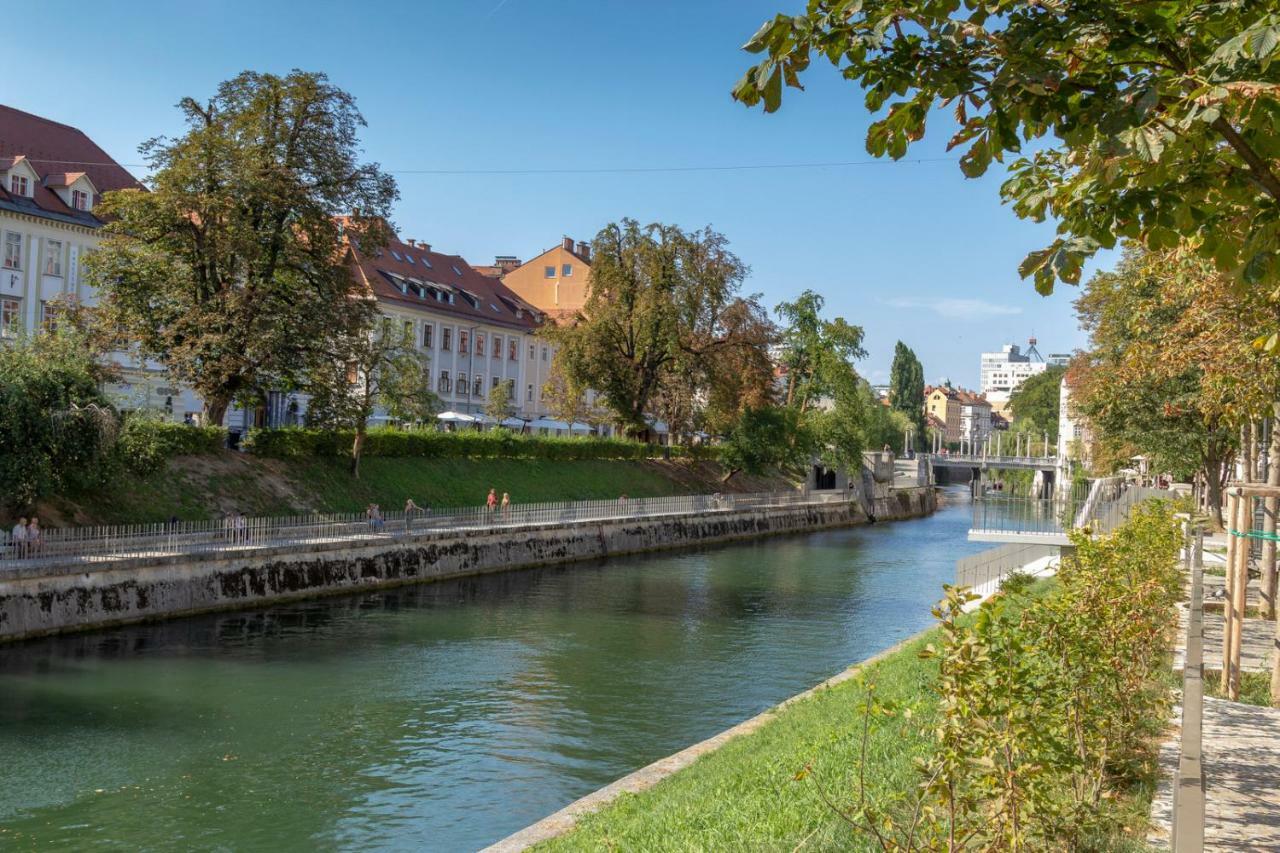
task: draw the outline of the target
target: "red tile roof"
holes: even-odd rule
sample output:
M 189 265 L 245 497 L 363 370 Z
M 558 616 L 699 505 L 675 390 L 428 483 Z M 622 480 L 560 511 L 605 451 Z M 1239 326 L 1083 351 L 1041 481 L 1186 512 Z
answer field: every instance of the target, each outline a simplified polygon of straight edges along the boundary
M 424 250 L 423 246 L 411 246 L 394 237 L 375 258 L 368 256 L 352 241 L 347 242 L 355 276 L 381 301 L 395 306 L 454 316 L 461 322 L 490 323 L 532 332 L 541 324 L 540 313 L 499 281 L 480 273 L 459 256 Z M 398 280 L 418 283 L 455 294 L 453 304 L 401 291 L 397 285 Z M 461 292 L 474 296 L 478 303 L 473 307 Z
M 9 169 L 20 156 L 41 176 L 35 184 L 31 198 L 16 197 L 8 192 L 8 185 L 0 187 L 0 205 L 5 209 L 97 227 L 102 222 L 91 214 L 71 208 L 49 187 L 66 184 L 49 184 L 48 179 L 73 181 L 79 172 L 85 173 L 100 193 L 127 188 L 141 188 L 141 184 L 83 132 L 73 127 L 0 104 L 0 169 Z

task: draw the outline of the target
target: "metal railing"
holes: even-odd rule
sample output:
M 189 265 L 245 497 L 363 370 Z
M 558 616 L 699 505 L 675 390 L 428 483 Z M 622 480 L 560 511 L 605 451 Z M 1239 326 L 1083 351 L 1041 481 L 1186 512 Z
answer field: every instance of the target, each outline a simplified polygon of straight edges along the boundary
M 390 540 L 418 535 L 556 525 L 578 522 L 649 518 L 657 516 L 705 514 L 849 501 L 848 491 L 828 491 L 696 495 L 647 498 L 553 502 L 517 505 L 491 510 L 484 506 L 412 511 L 387 511 L 372 519 L 364 513 L 320 514 L 286 517 L 228 517 L 220 520 L 126 525 L 53 528 L 42 531 L 37 542 L 15 542 L 7 531 L 0 538 L 0 574 L 54 566 L 106 567 L 113 562 L 144 557 L 165 557 L 299 545 L 331 545 L 336 548 L 355 542 Z
M 1087 492 L 1077 487 L 1068 494 L 1045 499 L 1010 496 L 989 493 L 975 498 L 973 504 L 971 530 L 993 534 L 1065 536 L 1069 530 L 1087 526 L 1096 531 L 1109 531 L 1125 517 L 1133 505 L 1153 497 L 1169 497 L 1170 491 L 1133 485 L 1116 478 L 1102 478 L 1092 482 Z
M 1059 547 L 1049 545 L 1010 543 L 960 559 L 956 565 L 956 585 L 969 587 L 973 592 L 984 597 L 995 592 L 1000 582 L 1014 572 L 1037 560 L 1058 553 Z

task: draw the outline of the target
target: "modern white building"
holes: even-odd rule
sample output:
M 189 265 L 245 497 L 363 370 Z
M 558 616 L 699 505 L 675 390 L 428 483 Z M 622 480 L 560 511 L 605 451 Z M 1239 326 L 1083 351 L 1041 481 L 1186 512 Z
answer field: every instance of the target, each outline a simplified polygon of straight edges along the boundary
M 97 291 L 85 282 L 84 260 L 99 243 L 103 222 L 94 211 L 106 191 L 141 187 L 137 180 L 80 130 L 0 104 L 0 338 L 56 323 L 59 313 L 75 307 L 92 308 L 97 304 Z M 123 408 L 151 408 L 178 420 L 200 412 L 200 402 L 190 392 L 171 386 L 159 364 L 139 361 L 125 353 L 113 353 L 111 357 L 121 368 L 121 381 L 103 390 Z
M 999 352 L 985 352 L 981 354 L 981 390 L 996 411 L 1002 414 L 1006 411 L 1009 398 L 1026 379 L 1047 369 L 1049 364 L 1036 349 L 1036 338 L 1030 338 L 1028 350 L 1024 353 L 1017 344 L 1005 344 Z

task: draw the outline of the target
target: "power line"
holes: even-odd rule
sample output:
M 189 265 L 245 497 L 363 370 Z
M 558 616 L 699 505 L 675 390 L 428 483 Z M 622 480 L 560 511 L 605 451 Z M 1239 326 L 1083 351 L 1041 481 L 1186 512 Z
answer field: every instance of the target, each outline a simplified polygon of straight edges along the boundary
M 393 175 L 479 176 L 490 175 L 579 175 L 713 172 L 785 170 L 840 168 L 881 165 L 914 165 L 945 162 L 957 162 L 955 157 L 931 157 L 896 160 L 871 159 L 867 160 L 783 163 L 641 167 L 559 168 L 473 169 L 390 169 L 386 172 Z M 119 167 L 143 169 L 148 168 L 147 164 L 124 164 L 104 162 L 57 160 L 30 157 L 26 159 L 51 165 Z

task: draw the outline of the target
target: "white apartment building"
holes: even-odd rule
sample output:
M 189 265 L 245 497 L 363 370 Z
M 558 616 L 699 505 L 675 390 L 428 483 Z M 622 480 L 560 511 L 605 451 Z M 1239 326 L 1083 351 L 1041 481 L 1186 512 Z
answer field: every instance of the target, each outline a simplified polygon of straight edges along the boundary
M 551 344 L 534 335 L 543 320 L 543 315 L 496 279 L 476 271 L 462 257 L 433 252 L 430 245 L 394 238 L 374 256 L 365 255 L 354 242 L 347 244 L 354 277 L 378 299 L 381 312 L 406 331 L 428 358 L 433 387 L 449 411 L 471 415 L 483 414 L 491 388 L 508 382 L 518 418 L 543 418 L 548 412 L 542 397 L 554 354 Z
M 1011 395 L 1028 378 L 1044 371 L 1049 365 L 1037 350 L 1035 338 L 1030 338 L 1028 350 L 1024 353 L 1017 344 L 1005 344 L 999 352 L 985 352 L 981 354 L 981 380 L 980 389 L 995 410 L 1003 414 Z
M 140 187 L 140 183 L 79 129 L 0 104 L 0 336 L 9 336 L 55 322 L 58 312 L 71 304 L 91 308 L 97 304 L 97 292 L 84 281 L 84 261 L 98 243 L 103 222 L 94 212 L 103 192 Z M 103 390 L 123 408 L 152 408 L 178 419 L 200 411 L 200 403 L 190 392 L 171 386 L 158 364 L 141 362 L 122 352 L 111 355 L 121 368 L 121 381 Z

